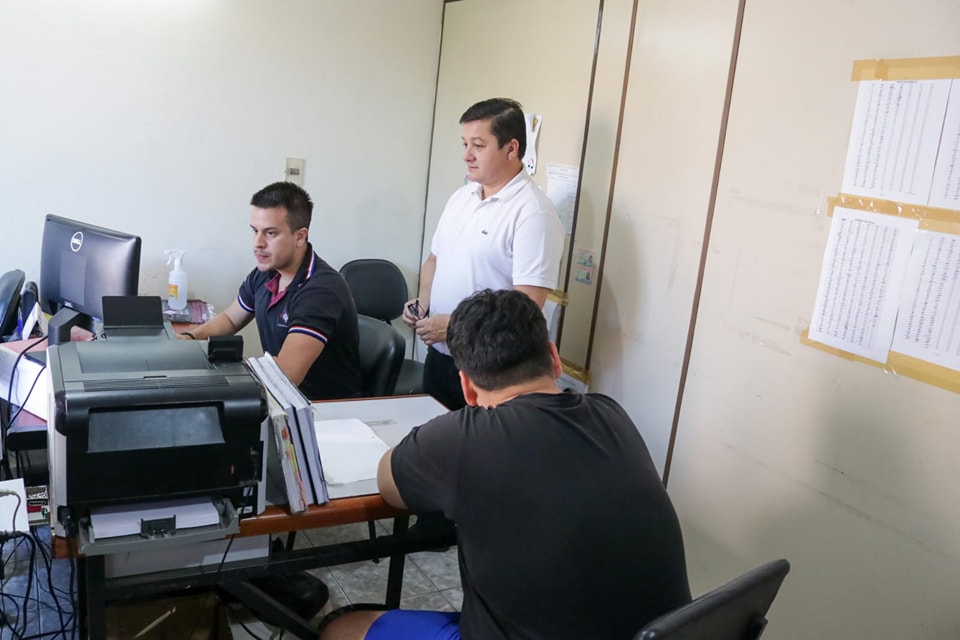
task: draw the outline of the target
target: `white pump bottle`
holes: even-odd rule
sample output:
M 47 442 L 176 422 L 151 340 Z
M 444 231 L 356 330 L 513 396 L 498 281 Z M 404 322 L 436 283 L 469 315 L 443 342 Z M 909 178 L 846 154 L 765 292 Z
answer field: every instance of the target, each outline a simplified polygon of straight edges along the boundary
M 173 269 L 169 272 L 168 287 L 168 307 L 172 310 L 178 311 L 184 309 L 187 304 L 187 287 L 188 283 L 187 274 L 182 266 L 182 262 L 185 251 L 181 250 L 165 250 L 168 265 L 173 263 Z

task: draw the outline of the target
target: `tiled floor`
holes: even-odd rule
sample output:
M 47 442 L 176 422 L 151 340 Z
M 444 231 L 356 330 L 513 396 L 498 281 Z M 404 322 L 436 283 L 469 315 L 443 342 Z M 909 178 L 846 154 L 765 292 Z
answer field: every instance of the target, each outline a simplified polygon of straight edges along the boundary
M 0 610 L 9 622 L 0 626 L 0 639 L 15 638 L 54 633 L 66 627 L 68 636 L 73 621 L 70 589 L 71 567 L 67 560 L 52 560 L 51 584 L 47 577 L 47 565 L 41 550 L 49 543 L 49 527 L 38 527 L 32 539 L 37 544 L 31 580 L 31 545 L 27 542 L 8 541 L 2 546 L 3 576 L 0 580 Z M 456 547 L 444 552 L 424 552 L 409 555 L 405 564 L 401 608 L 451 611 L 460 609 L 462 597 Z M 366 602 L 383 602 L 386 590 L 388 562 L 384 560 L 378 563 L 364 562 L 311 571 L 326 583 L 330 591 L 330 599 L 323 613 L 348 604 Z M 366 523 L 311 530 L 297 534 L 296 546 L 300 548 L 366 538 L 368 531 Z M 278 632 L 254 619 L 249 612 L 240 607 L 232 607 L 229 612 L 233 634 L 239 640 L 251 638 L 277 638 Z M 377 522 L 380 533 L 389 534 L 391 521 Z M 26 618 L 22 614 L 29 581 L 29 595 L 26 599 Z M 244 631 L 241 620 L 249 631 Z
M 463 597 L 461 587 L 456 547 L 444 552 L 423 552 L 409 555 L 405 563 L 401 604 L 402 608 L 451 611 L 460 609 Z M 311 572 L 325 582 L 330 590 L 330 608 L 335 608 L 348 604 L 362 602 L 384 602 L 386 590 L 388 562 L 384 560 L 378 563 L 364 562 L 317 570 Z M 297 538 L 296 547 L 327 544 L 340 541 L 362 539 L 368 535 L 367 524 L 355 524 L 307 531 Z M 389 533 L 390 522 L 377 522 L 379 530 L 385 534 Z

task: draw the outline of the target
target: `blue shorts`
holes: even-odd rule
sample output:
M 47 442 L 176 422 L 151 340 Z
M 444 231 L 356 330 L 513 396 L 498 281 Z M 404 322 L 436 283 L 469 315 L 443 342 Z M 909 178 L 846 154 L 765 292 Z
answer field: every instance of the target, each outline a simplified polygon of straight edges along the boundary
M 383 614 L 373 623 L 365 636 L 365 640 L 460 640 L 459 624 L 460 612 L 445 612 L 393 609 Z

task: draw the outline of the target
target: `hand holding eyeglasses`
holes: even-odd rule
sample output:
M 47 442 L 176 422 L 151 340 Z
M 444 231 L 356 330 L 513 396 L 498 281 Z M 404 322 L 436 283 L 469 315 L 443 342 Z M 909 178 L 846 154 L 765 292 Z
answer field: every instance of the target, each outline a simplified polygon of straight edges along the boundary
M 426 317 L 427 311 L 417 298 L 409 301 L 405 304 L 403 315 L 403 320 L 408 326 L 415 327 L 418 321 L 419 321 Z

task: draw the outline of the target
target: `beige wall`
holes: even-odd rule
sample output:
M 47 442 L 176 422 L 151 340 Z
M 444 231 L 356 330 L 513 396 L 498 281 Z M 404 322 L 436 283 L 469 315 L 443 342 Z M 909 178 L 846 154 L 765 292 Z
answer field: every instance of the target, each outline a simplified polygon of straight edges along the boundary
M 960 55 L 960 3 L 934 0 L 834 3 L 748 0 L 701 304 L 668 487 L 683 523 L 693 590 L 699 593 L 765 561 L 784 556 L 794 565 L 773 608 L 765 639 L 939 639 L 960 637 L 956 595 L 960 589 L 960 516 L 954 495 L 960 483 L 959 395 L 804 347 L 798 333 L 809 324 L 829 224 L 825 199 L 839 190 L 857 88 L 849 79 L 854 59 Z M 735 2 L 641 0 L 600 313 L 593 387 L 624 402 L 659 459 L 672 416 L 706 211 L 735 7 Z
M 665 462 L 697 272 L 715 160 L 737 5 L 734 0 L 705 3 L 698 0 L 653 0 L 639 3 L 615 191 L 613 198 L 592 363 L 593 389 L 616 397 L 633 417 L 661 471 Z
M 538 142 L 538 168 L 532 179 L 546 191 L 546 164 L 580 165 L 591 67 L 593 58 L 599 2 L 590 0 L 465 0 L 446 4 L 427 199 L 423 253 L 424 259 L 429 253 L 432 236 L 447 200 L 453 192 L 464 184 L 465 170 L 462 155 L 460 115 L 473 103 L 491 97 L 505 96 L 518 100 L 528 113 L 537 113 L 543 116 Z M 578 329 L 581 341 L 586 340 L 587 326 Z

